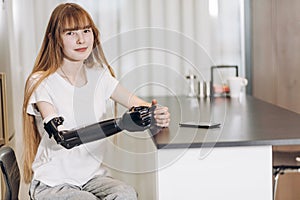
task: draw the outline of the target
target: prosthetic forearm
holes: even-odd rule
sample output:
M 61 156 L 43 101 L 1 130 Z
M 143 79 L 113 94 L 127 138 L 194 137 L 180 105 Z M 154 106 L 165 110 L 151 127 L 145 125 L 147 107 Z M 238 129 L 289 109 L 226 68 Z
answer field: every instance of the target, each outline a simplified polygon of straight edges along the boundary
M 142 131 L 150 128 L 153 111 L 153 108 L 144 106 L 139 107 L 133 107 L 120 118 L 103 121 L 83 127 L 78 129 L 66 130 L 59 130 L 63 123 L 64 119 L 61 117 L 56 117 L 52 119 L 48 122 L 43 125 L 45 129 L 49 135 L 50 139 L 53 136 L 57 143 L 68 149 L 70 149 L 76 146 L 108 137 L 117 133 L 123 130 L 131 131 L 133 132 L 138 131 Z

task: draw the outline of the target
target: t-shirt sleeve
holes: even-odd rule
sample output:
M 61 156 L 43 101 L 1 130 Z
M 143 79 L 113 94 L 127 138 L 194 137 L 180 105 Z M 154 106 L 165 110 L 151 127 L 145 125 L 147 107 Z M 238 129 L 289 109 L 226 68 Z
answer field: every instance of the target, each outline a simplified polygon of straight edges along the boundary
M 102 82 L 104 86 L 104 92 L 105 98 L 106 100 L 110 98 L 115 89 L 119 82 L 119 81 L 110 74 L 109 69 L 105 68 L 104 69 L 105 71 L 104 72 Z
M 32 115 L 39 116 L 40 116 L 40 112 L 37 110 L 36 103 L 39 102 L 43 101 L 46 102 L 53 104 L 52 101 L 51 97 L 49 93 L 49 89 L 47 87 L 45 83 L 45 81 L 43 81 L 35 90 L 31 96 L 29 100 L 29 102 L 27 108 L 27 113 Z

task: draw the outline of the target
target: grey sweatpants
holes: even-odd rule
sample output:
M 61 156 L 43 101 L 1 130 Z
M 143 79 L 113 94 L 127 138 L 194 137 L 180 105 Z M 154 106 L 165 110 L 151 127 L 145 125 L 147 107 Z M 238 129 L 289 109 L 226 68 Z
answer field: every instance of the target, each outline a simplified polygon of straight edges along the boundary
M 35 180 L 31 181 L 30 189 L 29 194 L 30 192 L 31 199 L 36 200 L 137 200 L 137 195 L 133 187 L 120 181 L 107 176 L 96 176 L 85 184 L 81 186 L 82 187 L 66 184 L 60 185 L 52 187 L 46 185 L 39 181 Z

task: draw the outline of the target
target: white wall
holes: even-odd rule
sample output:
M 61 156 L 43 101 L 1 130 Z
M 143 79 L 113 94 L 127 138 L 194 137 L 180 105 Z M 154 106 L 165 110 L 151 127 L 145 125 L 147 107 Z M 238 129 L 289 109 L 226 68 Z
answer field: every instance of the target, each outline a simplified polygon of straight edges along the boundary
M 155 95 L 179 95 L 186 94 L 187 84 L 185 76 L 190 72 L 196 74 L 199 80 L 209 80 L 210 76 L 209 71 L 211 65 L 232 64 L 240 66 L 240 75 L 244 77 L 243 40 L 243 21 L 242 0 L 219 1 L 215 0 L 153 0 L 149 1 L 143 0 L 101 0 L 97 1 L 87 0 L 74 0 L 88 10 L 99 27 L 101 34 L 101 38 L 107 58 L 114 68 L 121 83 L 131 90 L 142 96 Z M 21 117 L 24 83 L 33 66 L 34 61 L 40 46 L 46 25 L 51 12 L 57 4 L 65 1 L 59 0 L 48 1 L 44 0 L 17 0 L 9 1 L 5 0 L 0 4 L 3 4 L 7 19 L 8 33 L 9 38 L 5 38 L 9 46 L 9 56 L 7 51 L 0 53 L 6 57 L 10 57 L 9 63 L 10 79 L 13 87 L 11 101 L 14 112 L 13 120 L 15 124 L 16 134 L 16 147 L 19 159 L 22 149 L 22 126 Z M 209 13 L 209 7 L 211 2 L 218 2 L 217 6 L 211 8 L 218 10 L 217 16 L 213 16 Z M 23 185 L 22 196 L 27 197 L 27 186 Z M 140 179 L 135 181 L 138 185 Z M 143 187 L 138 186 L 141 191 Z
M 244 66 L 243 31 L 243 12 L 241 12 L 243 1 L 239 0 L 224 1 L 212 0 L 167 0 L 163 1 L 155 0 L 150 1 L 132 0 L 110 0 L 90 1 L 78 0 L 73 2 L 79 3 L 89 11 L 101 31 L 101 38 L 107 58 L 117 73 L 118 77 L 125 86 L 141 95 L 163 95 L 172 93 L 179 94 L 186 94 L 187 83 L 185 77 L 190 71 L 198 76 L 198 80 L 210 80 L 210 66 L 226 64 L 240 66 L 240 76 L 244 76 Z M 21 80 L 25 79 L 32 68 L 33 62 L 41 43 L 43 35 L 50 13 L 57 4 L 65 1 L 41 1 L 33 0 L 25 2 L 16 0 L 12 3 L 14 39 L 18 45 L 18 49 L 20 60 L 20 70 L 23 76 Z M 212 16 L 209 9 L 217 11 L 217 16 Z M 149 83 L 141 88 L 140 82 Z M 215 1 L 219 4 L 211 4 Z

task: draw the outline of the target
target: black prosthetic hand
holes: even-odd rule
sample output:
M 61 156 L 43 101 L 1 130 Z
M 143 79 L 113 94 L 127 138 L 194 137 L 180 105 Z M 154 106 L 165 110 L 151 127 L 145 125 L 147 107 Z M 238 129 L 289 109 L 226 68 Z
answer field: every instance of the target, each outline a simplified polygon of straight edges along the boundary
M 62 125 L 64 120 L 62 117 L 56 117 L 52 119 L 48 122 L 43 125 L 45 129 L 49 135 L 50 139 L 53 136 L 57 143 L 68 149 L 70 149 L 76 146 L 86 143 L 91 142 L 105 138 L 115 134 L 123 130 L 131 131 L 133 132 L 138 131 L 142 131 L 150 128 L 154 121 L 152 121 L 153 117 L 152 117 L 154 109 L 144 106 L 138 107 L 133 107 L 120 118 L 103 121 L 83 127 L 76 129 L 59 131 L 58 126 Z
M 67 131 L 67 130 L 58 131 L 58 126 L 63 125 L 64 118 L 62 117 L 56 117 L 52 119 L 49 122 L 44 124 L 44 128 L 47 132 L 50 138 L 53 136 L 57 143 L 68 149 L 72 148 L 75 146 L 82 144 L 82 143 L 76 130 Z
M 142 131 L 147 129 L 150 128 L 151 122 L 151 117 L 153 114 L 150 107 L 145 106 L 142 106 L 138 107 L 132 107 L 128 112 L 124 113 L 122 117 L 121 118 L 117 120 L 117 125 L 118 125 L 120 129 L 129 131 L 133 132 Z

